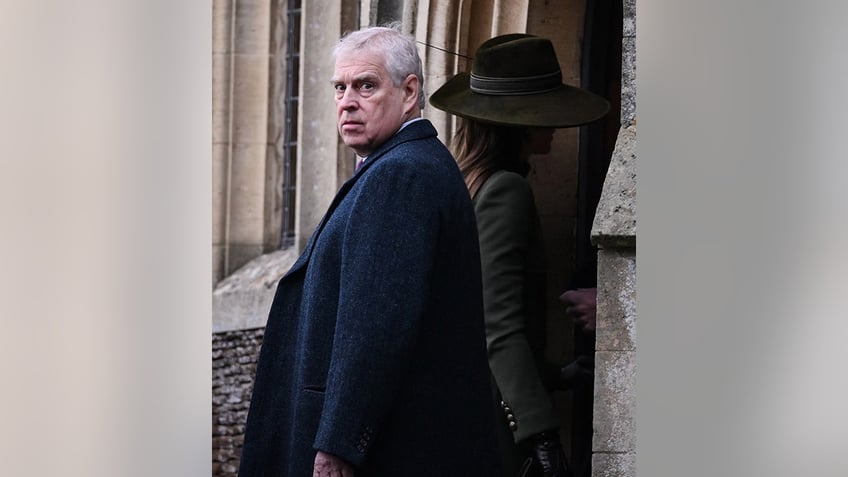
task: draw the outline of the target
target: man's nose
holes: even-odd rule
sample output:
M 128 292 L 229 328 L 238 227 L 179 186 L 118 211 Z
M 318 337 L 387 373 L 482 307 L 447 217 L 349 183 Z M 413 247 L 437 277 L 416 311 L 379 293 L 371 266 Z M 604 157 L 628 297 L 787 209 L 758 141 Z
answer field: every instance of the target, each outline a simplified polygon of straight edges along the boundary
M 358 105 L 358 98 L 356 92 L 354 88 L 347 88 L 340 97 L 337 102 L 340 109 L 347 110 L 351 109 L 355 109 Z

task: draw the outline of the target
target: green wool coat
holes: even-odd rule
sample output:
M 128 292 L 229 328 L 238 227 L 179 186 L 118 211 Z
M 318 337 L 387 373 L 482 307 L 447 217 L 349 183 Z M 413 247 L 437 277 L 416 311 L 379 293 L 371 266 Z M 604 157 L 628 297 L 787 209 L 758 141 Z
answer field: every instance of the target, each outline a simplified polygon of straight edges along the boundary
M 509 468 L 520 464 L 520 452 L 514 445 L 537 433 L 559 427 L 559 420 L 553 408 L 551 397 L 543 383 L 542 376 L 549 372 L 544 356 L 545 328 L 545 258 L 538 216 L 531 187 L 523 176 L 511 171 L 497 171 L 483 184 L 474 199 L 481 256 L 486 332 L 489 361 L 499 396 L 496 406 L 501 417 L 500 435 L 502 452 Z

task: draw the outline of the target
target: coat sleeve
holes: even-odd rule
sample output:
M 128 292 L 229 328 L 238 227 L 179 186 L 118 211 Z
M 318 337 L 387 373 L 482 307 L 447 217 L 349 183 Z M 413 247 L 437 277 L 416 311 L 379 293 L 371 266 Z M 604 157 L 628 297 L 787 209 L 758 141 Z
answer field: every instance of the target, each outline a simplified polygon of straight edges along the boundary
M 513 438 L 518 442 L 534 434 L 560 426 L 549 395 L 543 385 L 527 335 L 527 295 L 525 291 L 528 261 L 531 251 L 531 236 L 536 226 L 536 211 L 532 190 L 524 178 L 515 173 L 500 173 L 492 176 L 482 188 L 475 201 L 481 255 L 486 333 L 490 367 L 503 400 L 509 407 L 514 417 Z
M 439 182 L 425 166 L 412 168 L 409 163 L 383 158 L 362 177 L 341 243 L 341 288 L 324 404 L 314 444 L 314 448 L 335 454 L 355 465 L 361 464 L 397 394 L 410 363 L 424 317 L 439 231 L 439 210 L 432 194 L 438 193 L 427 186 Z

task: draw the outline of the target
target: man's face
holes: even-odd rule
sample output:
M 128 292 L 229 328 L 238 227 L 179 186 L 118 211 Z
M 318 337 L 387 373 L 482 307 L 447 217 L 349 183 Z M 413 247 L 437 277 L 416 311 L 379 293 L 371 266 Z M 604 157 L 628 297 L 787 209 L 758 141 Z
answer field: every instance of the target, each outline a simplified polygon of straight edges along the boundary
M 394 86 L 390 76 L 384 65 L 384 57 L 382 53 L 359 49 L 337 58 L 333 78 L 331 82 L 334 88 L 337 110 L 338 130 L 345 144 L 350 147 L 360 156 L 367 156 L 392 136 L 405 121 L 412 118 L 411 112 L 417 107 L 418 81 L 414 75 L 409 75 L 400 87 Z

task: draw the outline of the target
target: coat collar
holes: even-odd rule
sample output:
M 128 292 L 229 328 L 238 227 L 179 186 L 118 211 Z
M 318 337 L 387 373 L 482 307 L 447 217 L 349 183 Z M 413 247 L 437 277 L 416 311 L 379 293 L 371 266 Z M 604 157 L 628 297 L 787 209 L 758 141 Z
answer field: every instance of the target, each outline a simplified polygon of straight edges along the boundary
M 319 224 L 313 233 L 302 254 L 283 278 L 284 279 L 302 269 L 309 260 L 318 237 L 324 226 L 339 204 L 363 174 L 390 151 L 399 145 L 407 142 L 437 136 L 437 131 L 429 120 L 424 119 L 410 123 L 390 138 L 367 157 L 367 159 L 351 178 L 345 182 L 337 193 Z
M 421 139 L 431 135 L 436 136 L 437 132 L 428 119 L 421 119 L 410 123 L 405 127 L 396 133 L 367 157 L 366 161 L 362 165 L 347 182 L 355 181 L 367 169 L 381 157 L 398 145 L 408 141 Z

